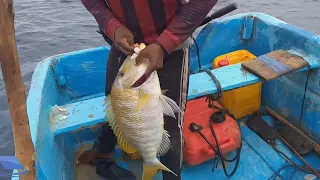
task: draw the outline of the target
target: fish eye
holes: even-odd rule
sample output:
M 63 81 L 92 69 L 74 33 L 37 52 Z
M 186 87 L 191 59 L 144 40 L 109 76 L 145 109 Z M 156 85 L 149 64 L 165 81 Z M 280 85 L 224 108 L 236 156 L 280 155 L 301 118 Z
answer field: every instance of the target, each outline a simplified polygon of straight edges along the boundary
M 119 72 L 119 76 L 122 77 L 124 76 L 124 72 L 120 71 Z

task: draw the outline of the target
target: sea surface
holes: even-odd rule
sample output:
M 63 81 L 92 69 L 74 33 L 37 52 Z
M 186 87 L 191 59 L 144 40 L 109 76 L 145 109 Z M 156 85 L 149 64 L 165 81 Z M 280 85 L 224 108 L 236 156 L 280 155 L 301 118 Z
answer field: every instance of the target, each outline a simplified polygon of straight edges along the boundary
M 32 74 L 34 69 L 38 62 L 49 56 L 81 49 L 99 46 L 106 44 L 101 36 L 96 32 L 97 28 L 97 23 L 91 14 L 85 9 L 80 0 L 14 0 L 16 37 L 22 74 L 27 94 L 29 89 Z M 220 0 L 211 12 L 230 3 L 236 2 L 239 9 L 229 14 L 252 11 L 266 13 L 292 24 L 308 30 L 315 33 L 320 34 L 320 0 L 289 0 L 285 1 L 273 0 L 237 0 L 233 1 L 227 0 Z M 13 155 L 14 151 L 10 117 L 8 111 L 7 98 L 5 94 L 5 88 L 1 71 L 0 73 L 0 156 Z

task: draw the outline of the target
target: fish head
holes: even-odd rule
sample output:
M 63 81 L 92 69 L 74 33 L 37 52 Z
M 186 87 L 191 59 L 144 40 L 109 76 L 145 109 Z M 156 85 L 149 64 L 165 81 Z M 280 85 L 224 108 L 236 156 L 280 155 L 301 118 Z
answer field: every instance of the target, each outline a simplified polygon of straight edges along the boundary
M 146 70 L 148 65 L 144 63 L 137 65 L 136 64 L 135 58 L 133 58 L 129 56 L 130 57 L 127 57 L 122 65 L 119 70 L 118 75 L 119 80 L 121 84 L 122 88 L 131 88 L 132 85 L 143 76 Z

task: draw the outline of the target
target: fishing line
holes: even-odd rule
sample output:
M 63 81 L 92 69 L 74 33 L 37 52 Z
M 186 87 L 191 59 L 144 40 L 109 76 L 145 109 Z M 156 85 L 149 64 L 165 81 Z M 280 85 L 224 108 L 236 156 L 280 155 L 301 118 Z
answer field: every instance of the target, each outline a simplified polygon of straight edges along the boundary
M 301 126 L 301 121 L 303 121 L 304 110 L 306 94 L 308 83 L 308 81 L 311 69 L 309 64 L 308 66 L 307 77 L 306 79 L 304 91 L 303 101 L 302 103 L 300 116 L 299 127 Z
M 289 178 L 289 180 L 293 177 L 294 174 L 298 172 L 298 170 L 296 168 L 291 174 Z
M 275 177 L 280 176 L 280 172 L 284 169 L 288 167 L 292 167 L 291 163 L 290 165 L 285 165 L 279 168 L 268 180 L 274 179 Z
M 194 37 L 192 36 L 190 37 L 193 39 L 196 50 L 197 55 L 198 59 L 198 68 L 199 68 L 198 72 L 202 72 L 203 71 L 201 65 L 200 57 L 198 45 Z
M 275 144 L 270 144 L 273 149 L 288 162 L 290 163 L 290 165 L 286 165 L 280 168 L 279 169 L 279 170 L 274 173 L 269 179 L 269 180 L 278 176 L 280 176 L 280 174 L 279 174 L 282 170 L 288 166 L 292 166 L 292 167 L 296 168 L 296 171 L 299 171 L 307 173 L 314 174 L 311 170 L 311 169 L 303 165 L 300 165 L 295 162 L 290 158 L 283 152 L 277 148 Z M 320 172 L 319 170 L 315 170 L 319 172 Z

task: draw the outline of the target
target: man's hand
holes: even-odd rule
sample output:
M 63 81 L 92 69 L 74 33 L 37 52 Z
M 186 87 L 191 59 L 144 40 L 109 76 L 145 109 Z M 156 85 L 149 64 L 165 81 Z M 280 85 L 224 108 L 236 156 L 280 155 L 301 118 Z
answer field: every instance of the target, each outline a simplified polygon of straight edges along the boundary
M 164 51 L 162 47 L 160 45 L 153 43 L 149 45 L 144 49 L 140 52 L 136 59 L 136 65 L 138 65 L 144 63 L 149 64 L 145 73 L 133 86 L 133 87 L 137 87 L 141 85 L 149 76 L 152 72 L 161 68 L 162 68 L 163 64 Z
M 127 55 L 130 55 L 134 53 L 134 37 L 131 31 L 129 30 L 124 26 L 121 26 L 117 28 L 115 32 L 115 47 L 120 51 Z

